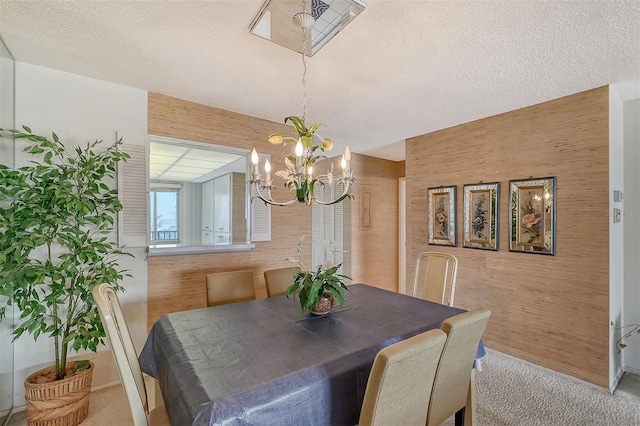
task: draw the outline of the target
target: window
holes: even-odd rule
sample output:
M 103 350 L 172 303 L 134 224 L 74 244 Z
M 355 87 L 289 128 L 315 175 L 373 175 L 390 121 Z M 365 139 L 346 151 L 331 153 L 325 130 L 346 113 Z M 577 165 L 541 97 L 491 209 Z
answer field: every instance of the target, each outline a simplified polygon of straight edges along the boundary
M 214 244 L 207 233 L 213 229 L 214 204 L 215 194 L 206 190 L 215 179 L 225 175 L 232 175 L 232 195 L 230 232 L 229 250 L 247 250 L 252 248 L 250 239 L 253 234 L 253 224 L 257 214 L 251 206 L 250 193 L 247 189 L 248 151 L 240 149 L 163 137 L 119 133 L 125 144 L 123 150 L 131 155 L 131 159 L 118 168 L 119 196 L 124 207 L 118 216 L 118 239 L 120 246 L 135 247 L 149 246 L 149 255 L 218 251 L 227 251 L 222 244 Z M 265 223 L 270 229 L 270 220 Z
M 179 232 L 180 226 L 179 203 L 179 198 L 180 194 L 179 189 L 159 188 L 155 188 L 150 194 L 150 220 L 151 236 L 150 238 L 152 243 L 180 243 L 180 238 Z

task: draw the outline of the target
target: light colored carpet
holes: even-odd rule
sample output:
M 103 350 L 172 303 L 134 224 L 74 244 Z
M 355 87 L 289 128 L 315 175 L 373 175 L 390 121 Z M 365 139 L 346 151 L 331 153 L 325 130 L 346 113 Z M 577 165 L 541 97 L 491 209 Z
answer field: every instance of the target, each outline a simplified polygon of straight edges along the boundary
M 492 350 L 488 349 L 482 365 L 484 371 L 478 372 L 476 381 L 478 425 L 486 426 L 640 426 L 640 376 L 629 374 L 624 375 L 617 390 L 611 395 L 607 390 L 563 376 Z M 129 407 L 122 387 L 118 385 L 93 392 L 91 396 L 89 416 L 82 424 L 88 426 L 123 426 L 132 424 Z M 25 412 L 13 414 L 9 426 L 27 426 Z M 454 425 L 453 417 L 445 422 L 445 426 Z M 154 388 L 152 382 L 147 382 L 151 394 Z
M 503 354 L 499 352 L 488 349 L 487 356 L 482 363 L 483 370 L 476 375 L 477 417 L 479 425 L 503 426 L 636 426 L 640 425 L 640 376 L 626 373 L 612 396 L 609 391 L 575 379 L 560 375 L 548 370 Z

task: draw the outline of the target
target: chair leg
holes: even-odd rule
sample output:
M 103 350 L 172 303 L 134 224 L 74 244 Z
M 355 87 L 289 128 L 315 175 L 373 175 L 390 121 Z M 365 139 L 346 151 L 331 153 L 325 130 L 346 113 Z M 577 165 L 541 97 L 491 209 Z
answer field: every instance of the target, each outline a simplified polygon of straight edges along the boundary
M 476 369 L 472 367 L 469 385 L 469 389 L 467 397 L 467 403 L 466 408 L 464 411 L 464 426 L 474 426 L 477 424 L 476 419 L 476 406 L 475 383 L 475 379 Z
M 164 402 L 161 389 L 160 390 L 159 382 L 158 380 L 154 380 L 155 387 L 154 403 L 155 401 L 154 409 L 160 407 L 164 406 Z
M 462 409 L 458 410 L 455 414 L 455 420 L 454 422 L 455 426 L 464 426 L 465 424 L 465 413 L 466 411 L 464 406 Z

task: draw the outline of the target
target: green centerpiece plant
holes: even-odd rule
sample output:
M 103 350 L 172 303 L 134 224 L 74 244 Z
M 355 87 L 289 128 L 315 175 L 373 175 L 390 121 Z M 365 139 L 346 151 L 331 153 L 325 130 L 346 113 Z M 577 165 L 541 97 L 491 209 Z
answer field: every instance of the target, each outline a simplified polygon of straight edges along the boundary
M 293 284 L 286 289 L 287 296 L 297 294 L 303 312 L 308 311 L 315 314 L 324 314 L 329 312 L 334 306 L 337 300 L 341 305 L 345 303 L 345 291 L 350 291 L 344 282 L 345 279 L 352 280 L 349 276 L 337 272 L 343 264 L 333 265 L 318 265 L 315 270 L 310 271 L 302 260 L 300 256 L 296 257 L 290 257 L 289 260 L 296 263 L 300 266 L 301 270 L 294 275 Z M 298 243 L 298 254 L 300 254 L 302 247 L 303 236 Z
M 103 149 L 101 141 L 89 142 L 84 146 L 67 149 L 54 132 L 50 138 L 33 133 L 29 127 L 23 126 L 21 130 L 0 130 L 2 137 L 13 137 L 18 151 L 23 144 L 28 164 L 15 169 L 0 164 L 0 294 L 8 299 L 0 308 L 0 321 L 6 317 L 8 305 L 15 305 L 21 314 L 13 334 L 14 341 L 24 334 L 31 334 L 35 340 L 44 335 L 53 340 L 55 362 L 53 368 L 43 369 L 41 374 L 33 379 L 33 383 L 57 382 L 84 369 L 94 368 L 88 361 L 66 363 L 70 350 L 86 350 L 97 351 L 99 344 L 104 344 L 104 331 L 91 291 L 97 284 L 108 283 L 118 290 L 123 290 L 118 283 L 126 276 L 130 276 L 118 263 L 123 256 L 132 256 L 115 245 L 114 234 L 116 215 L 122 208 L 115 186 L 117 164 L 130 158 L 120 150 L 122 139 Z

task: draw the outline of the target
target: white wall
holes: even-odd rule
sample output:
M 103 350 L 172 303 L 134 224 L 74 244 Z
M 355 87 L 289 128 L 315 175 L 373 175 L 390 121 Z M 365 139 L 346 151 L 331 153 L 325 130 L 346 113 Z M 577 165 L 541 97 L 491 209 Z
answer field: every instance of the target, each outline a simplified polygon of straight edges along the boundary
M 622 218 L 624 222 L 624 251 L 625 255 L 624 268 L 624 286 L 623 325 L 640 324 L 640 99 L 623 102 L 624 140 L 624 208 Z M 640 374 L 640 335 L 635 335 L 626 341 L 628 347 L 622 351 L 622 362 L 624 371 Z
M 623 209 L 622 203 L 613 201 L 613 191 L 618 190 L 622 191 L 624 187 L 623 164 L 623 103 L 617 92 L 610 85 L 609 96 L 609 208 L 608 212 L 609 220 L 609 235 L 610 255 L 609 259 L 610 287 L 610 322 L 615 325 L 610 328 L 609 387 L 612 392 L 622 374 L 621 356 L 616 354 L 615 342 L 619 333 L 616 329 L 622 321 L 623 309 L 624 283 L 624 222 L 613 223 L 612 214 L 613 209 Z
M 13 364 L 13 352 L 11 343 L 12 337 L 13 308 L 9 308 L 6 312 L 7 320 L 0 322 L 0 423 L 4 415 L 5 417 L 13 405 Z M 14 116 L 14 62 L 0 37 L 0 128 L 13 128 Z M 13 149 L 9 139 L 1 138 L 0 143 L 0 164 L 13 168 Z M 0 307 L 5 304 L 8 299 L 4 296 L 0 296 Z
M 62 141 L 75 145 L 99 139 L 112 144 L 116 139 L 116 132 L 139 134 L 147 134 L 147 91 L 140 90 L 28 64 L 16 61 L 15 72 L 15 126 L 28 125 L 36 133 L 49 134 L 54 130 Z M 129 250 L 136 258 L 125 258 L 121 264 L 133 274 L 134 278 L 125 280 L 123 284 L 127 291 L 120 296 L 130 330 L 139 351 L 146 337 L 147 266 L 143 247 Z M 53 343 L 42 336 L 36 343 L 31 336 L 23 336 L 14 344 L 15 362 L 15 406 L 24 405 L 24 379 L 33 372 L 49 364 L 53 359 Z M 104 348 L 95 356 L 92 352 L 84 358 L 94 359 L 96 366 L 94 377 L 94 387 L 119 379 L 109 350 Z
M 610 335 L 611 346 L 610 359 L 610 386 L 615 386 L 623 371 L 640 373 L 640 336 L 633 336 L 626 342 L 628 346 L 619 353 L 614 344 L 627 329 L 620 329 L 627 324 L 640 324 L 640 81 L 627 81 L 610 85 L 610 140 L 609 144 L 610 164 L 610 212 L 615 207 L 621 210 L 621 223 L 611 224 L 610 235 L 610 319 L 613 323 Z M 613 202 L 613 190 L 623 191 L 623 202 Z

